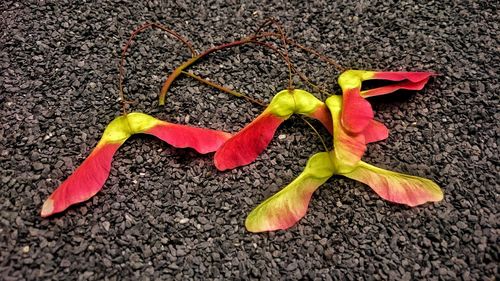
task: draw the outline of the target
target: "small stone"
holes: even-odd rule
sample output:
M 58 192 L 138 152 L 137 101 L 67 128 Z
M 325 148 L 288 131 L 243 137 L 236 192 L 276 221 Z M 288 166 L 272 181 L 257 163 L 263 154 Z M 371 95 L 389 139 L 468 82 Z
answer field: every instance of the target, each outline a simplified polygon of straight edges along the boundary
M 198 220 L 201 224 L 206 224 L 210 221 L 204 217 L 199 217 Z
M 333 248 L 329 247 L 325 250 L 324 254 L 326 258 L 331 259 L 333 257 L 334 253 L 334 252 Z
M 26 254 L 27 253 L 30 251 L 30 247 L 27 245 L 22 248 L 22 252 Z
M 189 219 L 187 218 L 182 218 L 179 222 L 180 224 L 184 224 L 189 222 Z
M 175 270 L 179 269 L 179 266 L 177 264 L 173 263 L 172 263 L 167 267 L 173 270 Z
M 66 268 L 64 267 L 69 267 L 71 266 L 71 262 L 69 260 L 65 259 L 63 259 L 60 264 L 61 267 Z
M 103 260 L 103 264 L 107 267 L 111 267 L 112 265 L 112 263 L 109 259 L 105 258 Z
M 136 157 L 136 162 L 139 164 L 143 163 L 144 161 L 143 157 L 139 155 L 139 156 Z
M 293 271 L 297 268 L 298 264 L 295 262 L 290 263 L 287 267 L 287 271 Z
M 37 171 L 43 170 L 44 169 L 44 165 L 42 163 L 38 162 L 34 162 L 32 165 L 34 170 Z
M 104 223 L 103 221 L 103 226 L 106 231 L 109 231 L 110 227 L 110 222 L 106 221 Z
M 2 177 L 1 180 L 3 184 L 6 184 L 10 181 L 11 177 L 9 176 L 4 176 L 6 177 Z
M 130 262 L 131 267 L 136 270 L 141 268 L 145 265 L 143 263 L 139 262 Z

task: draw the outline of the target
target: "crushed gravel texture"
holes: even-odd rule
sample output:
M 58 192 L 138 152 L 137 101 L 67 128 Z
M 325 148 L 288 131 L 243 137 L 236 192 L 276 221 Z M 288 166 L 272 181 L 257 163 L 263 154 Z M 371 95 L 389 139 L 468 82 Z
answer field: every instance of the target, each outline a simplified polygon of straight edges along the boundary
M 494 280 L 498 275 L 499 249 L 499 154 L 499 24 L 497 1 L 294 1 L 182 1 L 5 1 L 0 1 L 1 20 L 0 57 L 0 280 Z M 421 92 L 405 92 L 371 100 L 377 115 L 391 130 L 388 140 L 370 145 L 364 159 L 378 166 L 433 179 L 445 190 L 445 200 L 439 203 L 410 208 L 382 201 L 369 187 L 342 177 L 333 177 L 314 194 L 306 217 L 289 230 L 254 235 L 243 228 L 246 215 L 257 205 L 300 174 L 309 156 L 322 150 L 322 144 L 302 120 L 294 117 L 282 125 L 268 149 L 253 164 L 227 172 L 218 172 L 212 163 L 212 154 L 200 156 L 190 149 L 175 149 L 150 136 L 134 136 L 118 151 L 104 189 L 90 200 L 50 219 L 38 216 L 44 199 L 81 163 L 98 141 L 106 125 L 121 112 L 117 99 L 117 64 L 123 44 L 135 27 L 147 21 L 163 23 L 191 40 L 198 51 L 253 32 L 258 24 L 271 15 L 282 22 L 289 36 L 336 59 L 345 68 L 392 70 L 427 70 L 439 73 Z M 181 76 L 174 84 L 163 107 L 157 106 L 157 95 L 167 73 L 191 56 L 185 47 L 158 30 L 149 30 L 138 37 L 127 58 L 126 94 L 136 102 L 131 109 L 151 114 L 163 120 L 236 132 L 260 113 L 261 108 Z M 220 52 L 193 66 L 191 71 L 266 102 L 287 84 L 288 72 L 280 58 L 262 47 L 246 46 Z M 289 55 L 309 78 L 338 94 L 337 71 L 308 54 L 293 49 Z

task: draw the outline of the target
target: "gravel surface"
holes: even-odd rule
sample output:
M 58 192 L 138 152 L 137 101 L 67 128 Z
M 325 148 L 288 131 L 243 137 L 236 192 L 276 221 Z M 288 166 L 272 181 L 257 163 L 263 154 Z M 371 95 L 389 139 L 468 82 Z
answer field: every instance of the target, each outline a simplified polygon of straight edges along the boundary
M 494 280 L 498 275 L 499 250 L 498 157 L 499 127 L 499 18 L 497 1 L 455 1 L 463 4 L 444 4 L 453 1 L 430 1 L 427 5 L 409 1 L 297 1 L 289 4 L 282 1 L 209 1 L 202 5 L 192 1 L 59 1 L 1 1 L 0 78 L 0 280 L 9 280 L 202 280 L 306 280 Z M 292 118 L 279 128 L 279 135 L 256 163 L 221 174 L 211 163 L 211 155 L 200 156 L 190 149 L 175 149 L 149 136 L 137 136 L 128 141 L 116 155 L 111 174 L 102 191 L 90 200 L 48 220 L 39 218 L 42 201 L 79 165 L 96 144 L 106 124 L 119 114 L 117 99 L 117 64 L 121 48 L 134 27 L 146 21 L 161 22 L 190 39 L 198 50 L 238 38 L 249 33 L 269 15 L 280 20 L 291 37 L 330 56 L 347 68 L 397 70 L 431 70 L 442 74 L 417 93 L 404 93 L 372 100 L 378 117 L 392 130 L 388 140 L 370 145 L 364 160 L 379 166 L 434 179 L 445 190 L 445 200 L 412 209 L 381 200 L 369 187 L 345 178 L 333 177 L 314 194 L 307 216 L 289 230 L 255 235 L 244 230 L 244 219 L 251 209 L 299 174 L 309 156 L 323 149 L 319 141 L 299 118 Z M 175 82 L 164 108 L 157 105 L 158 92 L 166 74 L 190 56 L 185 48 L 160 31 L 146 31 L 134 43 L 127 61 L 126 90 L 130 98 L 140 103 L 131 107 L 164 120 L 236 132 L 261 112 L 260 108 L 183 77 Z M 279 58 L 260 47 L 248 46 L 220 52 L 194 66 L 191 70 L 251 96 L 266 100 L 287 84 L 287 70 Z M 294 50 L 290 55 L 310 78 L 336 92 L 338 72 L 309 55 Z

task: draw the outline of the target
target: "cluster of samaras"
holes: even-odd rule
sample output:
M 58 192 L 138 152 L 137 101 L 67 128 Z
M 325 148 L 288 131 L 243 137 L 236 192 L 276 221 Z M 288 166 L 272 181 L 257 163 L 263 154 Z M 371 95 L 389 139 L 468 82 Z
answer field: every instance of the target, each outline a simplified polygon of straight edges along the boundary
M 331 95 L 324 103 L 303 89 L 284 90 L 276 94 L 262 114 L 236 134 L 213 130 L 169 123 L 142 113 L 130 113 L 114 119 L 107 127 L 97 146 L 76 171 L 53 192 L 43 205 L 41 215 L 45 217 L 63 211 L 71 205 L 87 200 L 96 194 L 103 186 L 110 172 L 112 157 L 117 150 L 131 135 L 140 133 L 151 134 L 175 147 L 183 148 L 187 147 L 192 148 L 201 153 L 215 152 L 214 159 L 215 166 L 221 171 L 249 164 L 268 146 L 280 124 L 294 114 L 301 114 L 319 120 L 333 136 L 333 147 L 330 151 L 317 153 L 309 159 L 303 172 L 291 183 L 256 207 L 247 217 L 245 225 L 249 231 L 258 232 L 289 228 L 305 215 L 312 193 L 321 185 L 334 175 L 341 175 L 367 184 L 381 197 L 392 202 L 414 206 L 428 202 L 442 200 L 443 194 L 439 186 L 430 180 L 385 170 L 366 163 L 361 160 L 368 143 L 379 141 L 388 138 L 388 130 L 385 125 L 375 120 L 372 108 L 366 98 L 391 93 L 400 89 L 411 90 L 421 90 L 433 74 L 428 72 L 380 72 L 356 70 L 347 70 L 340 75 L 338 81 L 342 89 L 342 95 Z M 371 79 L 393 81 L 393 84 L 362 91 L 362 82 Z

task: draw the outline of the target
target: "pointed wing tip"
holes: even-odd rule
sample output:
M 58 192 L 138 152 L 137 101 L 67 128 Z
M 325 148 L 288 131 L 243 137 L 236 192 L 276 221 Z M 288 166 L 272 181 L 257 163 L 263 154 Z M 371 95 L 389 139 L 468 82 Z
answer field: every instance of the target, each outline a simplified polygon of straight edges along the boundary
M 214 158 L 214 164 L 217 170 L 221 171 L 221 172 L 229 169 L 231 168 L 226 165 L 222 164 L 219 160 L 217 156 L 217 153 L 216 156 Z
M 344 175 L 350 178 L 364 183 L 371 187 L 380 197 L 387 201 L 412 207 L 418 206 L 430 202 L 437 202 L 443 200 L 444 194 L 441 188 L 432 180 L 420 177 L 394 172 L 376 167 L 361 161 L 358 167 Z
M 42 208 L 40 215 L 44 218 L 49 216 L 53 214 L 54 208 L 54 200 L 50 198 L 46 200 L 43 205 Z
M 417 71 L 413 72 L 399 71 L 394 72 L 380 71 L 376 71 L 378 72 L 374 72 L 374 74 L 373 78 L 376 79 L 388 80 L 397 81 L 408 80 L 412 82 L 418 82 L 428 78 L 432 76 L 438 76 L 438 74 L 434 72 L 430 71 Z
M 443 200 L 444 198 L 444 193 L 442 189 L 433 181 L 428 179 L 423 179 L 426 183 L 428 192 L 425 197 L 422 203 L 418 204 L 418 205 L 430 202 L 438 202 Z
M 245 221 L 245 226 L 247 230 L 254 233 L 275 231 L 288 229 L 294 226 L 305 214 L 296 218 L 294 215 L 288 216 L 280 211 L 276 214 L 269 216 L 269 211 L 263 214 L 261 210 L 265 210 L 264 206 L 268 205 L 269 199 L 273 198 L 276 194 L 274 196 L 268 199 L 255 208 L 247 217 Z
M 430 198 L 428 201 L 431 202 L 439 202 L 443 200 L 444 198 L 444 193 L 442 189 L 438 186 L 436 184 L 436 189 L 434 193 Z
M 381 141 L 387 139 L 389 135 L 389 129 L 382 123 L 378 121 L 374 120 L 372 120 L 369 125 L 363 132 L 363 133 L 365 137 L 365 143 L 371 143 Z
M 358 89 L 352 89 L 354 90 L 345 91 L 343 94 L 343 99 L 341 113 L 341 122 L 342 126 L 352 133 L 359 133 L 365 129 L 368 125 L 370 121 L 374 118 L 374 113 L 371 104 L 364 98 L 360 94 Z
M 253 219 L 251 215 L 249 215 L 246 220 L 245 223 L 245 228 L 250 232 L 255 233 L 268 232 L 282 230 L 283 230 L 288 228 L 292 226 L 287 227 L 277 226 L 272 226 L 267 223 L 259 223 L 254 217 Z
M 247 231 L 254 233 L 258 233 L 267 231 L 271 231 L 270 230 L 264 229 L 256 226 L 251 223 L 248 222 L 248 219 L 245 223 L 245 227 Z
M 257 233 L 266 231 L 262 226 L 257 223 L 255 223 L 255 219 L 252 216 L 252 214 L 249 214 L 245 220 L 245 227 L 247 230 L 248 231 L 253 233 Z
M 423 71 L 419 72 L 415 72 L 415 75 L 413 76 L 410 75 L 410 78 L 407 79 L 413 82 L 419 82 L 421 81 L 431 79 L 429 78 L 434 77 L 440 75 L 436 73 L 431 71 Z
M 287 214 L 284 212 L 277 212 L 276 214 L 269 216 L 269 212 L 265 214 L 261 214 L 262 206 L 269 202 L 268 199 L 255 208 L 247 217 L 245 221 L 245 226 L 247 230 L 254 233 L 275 231 L 282 230 L 286 230 L 294 226 L 304 217 L 307 210 L 307 205 L 302 214 L 296 215 L 291 213 Z
M 411 207 L 415 207 L 428 203 L 434 203 L 442 201 L 444 198 L 444 193 L 440 187 L 435 183 L 430 180 L 424 179 L 422 180 L 428 181 L 428 185 L 426 189 L 422 190 L 423 192 L 421 196 L 415 195 L 414 199 L 412 201 L 408 202 L 404 201 L 400 202 L 395 203 L 399 203 L 407 205 Z
M 427 78 L 439 76 L 443 75 L 437 72 L 431 71 L 421 71 L 420 73 L 424 74 L 422 75 L 427 75 Z
M 251 232 L 252 233 L 256 233 L 254 234 L 265 232 L 270 232 L 280 230 L 282 229 L 274 229 L 270 228 L 270 229 L 254 227 L 252 226 L 245 226 L 247 231 Z
M 252 162 L 248 162 L 242 163 L 239 159 L 235 158 L 231 158 L 231 155 L 227 153 L 227 151 L 223 149 L 222 150 L 223 146 L 222 145 L 220 150 L 219 148 L 215 153 L 213 158 L 214 164 L 217 170 L 222 172 L 223 171 L 229 170 L 242 166 L 243 166 L 248 164 Z

